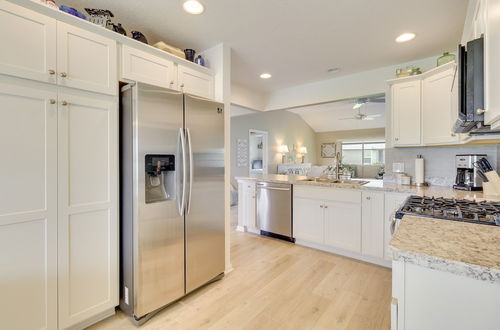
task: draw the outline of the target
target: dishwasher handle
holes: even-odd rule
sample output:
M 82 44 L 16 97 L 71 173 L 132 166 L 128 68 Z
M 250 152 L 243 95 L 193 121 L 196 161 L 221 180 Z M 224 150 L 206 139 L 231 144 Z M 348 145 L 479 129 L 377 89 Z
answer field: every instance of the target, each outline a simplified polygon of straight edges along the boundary
M 261 189 L 277 190 L 280 191 L 290 191 L 290 188 L 284 188 L 272 187 L 260 185 L 258 185 L 258 188 Z

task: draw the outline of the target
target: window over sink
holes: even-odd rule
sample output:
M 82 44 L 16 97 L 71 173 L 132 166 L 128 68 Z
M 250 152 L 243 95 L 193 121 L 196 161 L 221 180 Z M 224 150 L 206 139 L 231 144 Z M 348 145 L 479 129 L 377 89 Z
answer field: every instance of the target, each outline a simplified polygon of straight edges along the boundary
M 341 148 L 342 158 L 342 166 L 352 171 L 353 177 L 368 178 L 382 178 L 384 170 L 385 156 L 385 141 L 371 141 L 369 142 L 342 142 Z

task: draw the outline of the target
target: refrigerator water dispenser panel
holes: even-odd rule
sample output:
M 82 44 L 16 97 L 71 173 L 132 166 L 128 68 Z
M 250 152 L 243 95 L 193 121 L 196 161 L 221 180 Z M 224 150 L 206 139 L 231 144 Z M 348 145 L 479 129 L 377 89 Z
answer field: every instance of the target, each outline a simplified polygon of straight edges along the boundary
M 174 200 L 176 195 L 175 164 L 175 155 L 148 155 L 145 156 L 145 187 L 146 203 L 150 203 L 159 202 L 167 200 Z

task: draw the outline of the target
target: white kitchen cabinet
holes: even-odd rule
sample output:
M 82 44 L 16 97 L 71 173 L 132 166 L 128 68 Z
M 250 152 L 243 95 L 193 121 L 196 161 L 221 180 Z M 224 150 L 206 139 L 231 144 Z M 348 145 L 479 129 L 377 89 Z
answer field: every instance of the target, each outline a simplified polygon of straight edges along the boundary
M 58 136 L 58 208 L 59 212 L 58 227 L 59 326 L 64 329 L 77 324 L 113 308 L 118 305 L 118 218 L 117 214 L 118 178 L 118 132 L 117 128 L 118 118 L 117 101 L 104 96 L 99 99 L 96 95 L 66 90 L 59 93 Z
M 476 279 L 443 271 L 436 270 L 402 261 L 393 261 L 393 285 L 392 292 L 396 305 L 391 310 L 391 317 L 397 326 L 392 329 L 405 330 L 418 330 L 422 329 L 437 330 L 445 329 L 464 330 L 474 329 L 489 330 L 498 330 L 500 322 L 500 315 L 497 310 L 500 303 L 500 285 L 481 279 Z
M 118 91 L 117 70 L 117 60 L 116 43 L 115 41 L 62 22 L 57 22 L 57 59 L 58 85 L 81 89 L 111 95 L 117 95 Z
M 253 180 L 240 180 L 238 183 L 238 222 L 239 230 L 246 231 L 257 232 L 256 213 L 256 182 Z
M 378 192 L 362 191 L 362 225 L 361 234 L 362 247 L 361 251 L 363 254 L 379 258 L 384 258 L 384 209 L 384 192 Z
M 183 92 L 199 96 L 210 99 L 214 99 L 214 78 L 212 75 L 195 70 L 182 65 L 178 65 L 178 83 L 179 89 Z
M 384 258 L 387 260 L 392 260 L 392 253 L 389 244 L 392 237 L 391 227 L 396 211 L 403 205 L 405 201 L 410 195 L 405 193 L 387 192 L 384 197 L 384 245 Z
M 57 103 L 57 92 L 55 86 L 40 84 L 27 85 L 24 81 L 3 77 L 0 81 L 0 153 L 2 157 L 2 165 L 0 175 L 0 299 L 1 329 L 57 329 Z
M 50 83 L 56 83 L 56 20 L 14 4 L 11 1 L 0 0 L 0 28 L 2 32 L 0 35 L 0 44 L 2 48 L 0 52 L 0 73 L 13 76 Z
M 391 91 L 392 95 L 391 100 L 392 126 L 393 138 L 393 146 L 416 146 L 421 145 L 421 81 L 417 79 L 417 80 L 406 81 L 392 84 Z
M 329 246 L 346 250 L 359 253 L 361 250 L 361 206 L 358 199 L 358 202 L 346 202 L 326 201 L 324 205 L 325 212 L 324 223 L 324 243 Z
M 325 203 L 321 200 L 298 197 L 295 197 L 293 203 L 293 236 L 297 239 L 320 244 L 324 244 L 324 209 Z
M 485 81 L 485 124 L 491 125 L 495 128 L 500 128 L 500 42 L 500 0 L 483 0 L 483 7 L 485 7 L 485 22 L 484 59 Z
M 121 65 L 121 77 L 129 80 L 142 82 L 153 85 L 173 89 L 177 89 L 177 69 L 173 62 L 171 61 L 131 47 L 124 45 L 122 46 Z
M 455 144 L 459 142 L 459 135 L 454 133 L 452 129 L 457 117 L 458 109 L 455 99 L 459 96 L 452 91 L 455 78 L 456 65 L 453 65 L 444 71 L 429 76 L 423 79 L 422 84 L 422 137 L 424 145 L 432 145 Z

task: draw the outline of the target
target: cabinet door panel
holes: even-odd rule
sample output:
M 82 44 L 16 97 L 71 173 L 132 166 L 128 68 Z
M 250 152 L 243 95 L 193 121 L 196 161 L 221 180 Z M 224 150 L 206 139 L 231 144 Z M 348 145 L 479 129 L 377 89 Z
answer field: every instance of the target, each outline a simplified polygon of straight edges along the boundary
M 324 242 L 323 236 L 324 228 L 324 208 L 322 208 L 323 202 L 320 200 L 301 198 L 294 198 L 293 207 L 293 236 L 298 239 L 314 243 L 323 244 Z
M 179 65 L 178 68 L 178 81 L 180 89 L 184 92 L 187 93 L 203 97 L 210 99 L 214 99 L 214 79 L 211 75 L 199 72 L 195 70 Z
M 51 104 L 50 99 L 56 99 L 55 86 L 31 83 L 17 84 L 14 79 L 8 78 L 0 81 L 0 153 L 2 157 L 2 169 L 0 173 L 0 252 L 0 313 L 2 317 L 1 329 L 57 329 L 57 324 L 57 113 L 56 104 Z
M 60 93 L 58 150 L 59 154 L 59 225 L 59 323 L 61 328 L 67 328 L 118 305 L 118 258 L 117 233 L 118 229 L 117 208 L 117 172 L 118 168 L 117 157 L 117 103 L 103 96 L 100 100 L 97 95 Z
M 485 124 L 500 127 L 500 49 L 500 0 L 487 0 L 486 19 L 485 46 L 485 50 L 484 54 L 485 64 L 484 70 L 485 74 L 485 108 L 487 111 L 485 114 Z
M 325 203 L 324 233 L 325 244 L 330 246 L 347 250 L 359 253 L 361 250 L 361 205 L 358 203 L 334 202 L 329 201 Z
M 392 87 L 392 109 L 393 141 L 395 146 L 413 146 L 421 144 L 421 82 L 419 81 L 414 81 L 394 84 Z
M 122 77 L 129 80 L 138 81 L 161 87 L 173 89 L 176 88 L 176 78 L 174 75 L 174 63 L 170 61 L 127 46 L 122 46 Z
M 86 90 L 105 94 L 116 95 L 118 91 L 117 62 L 116 42 L 91 32 L 61 22 L 57 22 L 57 50 L 58 84 L 64 86 Z
M 455 72 L 454 67 L 442 72 L 425 78 L 422 83 L 422 130 L 423 134 L 422 138 L 424 144 L 444 144 L 459 143 L 459 136 L 451 131 L 454 124 L 458 109 L 456 108 L 457 104 L 453 99 L 456 95 L 452 92 L 452 88 Z
M 0 35 L 0 44 L 2 48 L 0 52 L 0 73 L 38 81 L 56 83 L 56 78 L 55 74 L 56 66 L 56 21 L 46 16 L 16 5 L 8 1 L 1 0 L 0 3 L 0 25 L 2 32 Z M 51 69 L 54 73 L 50 74 Z
M 384 192 L 363 192 L 362 205 L 362 254 L 376 257 L 383 258 L 384 254 Z

